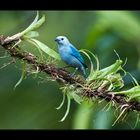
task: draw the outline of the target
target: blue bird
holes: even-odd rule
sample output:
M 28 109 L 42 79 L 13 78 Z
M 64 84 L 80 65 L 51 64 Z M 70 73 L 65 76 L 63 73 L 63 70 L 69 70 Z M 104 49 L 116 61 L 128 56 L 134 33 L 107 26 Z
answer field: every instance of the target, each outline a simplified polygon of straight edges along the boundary
M 82 73 L 85 79 L 87 79 L 87 77 L 86 70 L 85 70 L 87 67 L 82 57 L 77 49 L 71 44 L 67 38 L 68 37 L 63 36 L 60 36 L 56 37 L 55 41 L 57 42 L 58 46 L 58 50 L 62 60 L 69 66 L 74 67 L 75 69 L 74 73 L 71 75 L 74 75 L 78 69 L 81 73 Z

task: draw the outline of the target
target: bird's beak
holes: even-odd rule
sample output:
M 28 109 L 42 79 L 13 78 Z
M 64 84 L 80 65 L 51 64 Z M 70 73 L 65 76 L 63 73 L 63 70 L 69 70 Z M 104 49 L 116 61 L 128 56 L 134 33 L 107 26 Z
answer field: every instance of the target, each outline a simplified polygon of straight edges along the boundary
M 56 38 L 54 41 L 58 42 L 60 40 Z

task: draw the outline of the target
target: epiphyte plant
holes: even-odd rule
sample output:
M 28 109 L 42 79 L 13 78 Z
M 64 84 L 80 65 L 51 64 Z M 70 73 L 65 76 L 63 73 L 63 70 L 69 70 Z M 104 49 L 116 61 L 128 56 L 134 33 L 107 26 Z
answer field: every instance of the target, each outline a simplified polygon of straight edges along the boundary
M 3 48 L 11 55 L 11 57 L 19 59 L 22 63 L 22 74 L 20 79 L 15 86 L 15 88 L 21 83 L 25 76 L 27 72 L 38 74 L 40 72 L 47 73 L 47 80 L 55 81 L 61 83 L 60 88 L 63 94 L 63 99 L 60 105 L 57 109 L 59 109 L 63 106 L 66 96 L 68 101 L 66 113 L 65 113 L 63 118 L 60 120 L 61 122 L 65 120 L 69 112 L 70 108 L 70 103 L 73 98 L 79 105 L 83 102 L 89 101 L 94 102 L 94 98 L 99 101 L 104 100 L 108 101 L 107 106 L 109 103 L 109 107 L 114 106 L 120 109 L 120 114 L 116 120 L 113 125 L 120 119 L 122 115 L 129 113 L 131 111 L 137 111 L 139 114 L 140 108 L 140 87 L 136 79 L 130 74 L 123 69 L 123 62 L 120 58 L 113 64 L 105 68 L 100 69 L 100 64 L 97 56 L 88 50 L 84 49 L 79 50 L 79 52 L 83 53 L 85 57 L 87 57 L 89 61 L 90 67 L 89 73 L 85 81 L 82 76 L 76 75 L 71 76 L 69 72 L 65 69 L 59 69 L 56 65 L 58 61 L 62 61 L 60 55 L 55 51 L 40 41 L 35 38 L 39 36 L 39 34 L 36 29 L 40 28 L 45 21 L 45 16 L 43 15 L 39 20 L 39 14 L 37 11 L 37 16 L 31 24 L 25 30 L 10 37 L 6 37 L 0 36 L 0 43 Z M 30 52 L 25 51 L 20 44 L 26 42 L 27 42 L 38 48 L 39 56 L 37 56 Z M 130 75 L 135 84 L 133 87 L 127 90 L 121 90 L 125 85 L 122 77 L 128 74 Z M 92 65 L 94 60 L 96 63 L 96 68 Z M 124 72 L 123 76 L 120 74 L 120 70 Z

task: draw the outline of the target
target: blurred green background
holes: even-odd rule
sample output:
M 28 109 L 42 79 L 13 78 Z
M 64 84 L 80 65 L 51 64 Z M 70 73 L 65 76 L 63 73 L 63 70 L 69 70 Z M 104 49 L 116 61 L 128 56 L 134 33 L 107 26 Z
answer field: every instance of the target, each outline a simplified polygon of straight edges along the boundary
M 68 116 L 65 121 L 61 123 L 59 121 L 63 116 L 66 110 L 66 103 L 63 108 L 57 111 L 55 108 L 59 105 L 62 99 L 62 95 L 59 84 L 55 82 L 39 83 L 41 80 L 32 76 L 28 76 L 14 91 L 13 88 L 16 83 L 19 79 L 21 74 L 21 64 L 17 62 L 0 70 L 0 129 L 9 129 L 7 128 L 17 129 L 78 129 L 140 129 L 140 123 L 135 127 L 137 115 L 135 112 L 129 113 L 125 120 L 118 123 L 114 126 L 112 125 L 116 118 L 116 114 L 114 108 L 112 108 L 108 111 L 102 110 L 105 105 L 105 102 L 101 103 L 95 103 L 91 105 L 86 103 L 80 105 L 72 101 L 71 108 Z M 54 41 L 55 37 L 59 35 L 66 35 L 72 43 L 79 49 L 86 48 L 98 55 L 100 63 L 100 67 L 103 68 L 114 63 L 117 58 L 116 54 L 114 52 L 114 48 L 124 62 L 127 57 L 128 61 L 124 68 L 132 74 L 140 82 L 140 11 L 40 11 L 40 15 L 45 14 L 46 20 L 42 27 L 37 30 L 40 34 L 38 40 L 53 48 L 57 51 L 56 43 Z M 33 20 L 36 15 L 36 11 L 0 11 L 0 34 L 2 35 L 9 36 L 24 30 Z M 132 79 L 127 76 L 124 79 L 126 85 L 125 89 L 132 87 Z M 0 67 L 5 63 L 9 62 L 9 58 L 0 58 Z M 0 47 L 0 57 L 4 56 L 4 50 Z

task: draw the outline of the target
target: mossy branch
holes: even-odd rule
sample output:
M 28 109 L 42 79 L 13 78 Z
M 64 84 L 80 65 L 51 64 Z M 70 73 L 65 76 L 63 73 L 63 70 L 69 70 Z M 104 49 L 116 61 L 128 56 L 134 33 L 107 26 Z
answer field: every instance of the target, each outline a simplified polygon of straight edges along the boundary
M 109 102 L 109 101 L 113 101 L 121 106 L 125 106 L 127 109 L 128 110 L 133 110 L 140 111 L 140 103 L 137 101 L 128 101 L 123 97 L 127 97 L 126 96 L 125 94 L 115 94 L 111 91 L 107 91 L 106 92 L 105 87 L 100 87 L 95 91 L 96 90 L 92 91 L 91 89 L 86 89 L 84 82 L 85 84 L 85 82 L 81 80 L 76 76 L 75 77 L 71 77 L 69 72 L 64 69 L 60 69 L 55 66 L 56 65 L 50 64 L 40 63 L 35 55 L 32 54 L 24 51 L 19 51 L 18 47 L 13 47 L 13 43 L 16 43 L 20 38 L 19 39 L 15 34 L 12 40 L 11 37 L 9 37 L 7 38 L 3 36 L 0 36 L 0 44 L 11 56 L 12 57 L 25 61 L 29 64 L 35 69 L 39 69 L 40 72 L 43 72 L 49 75 L 58 82 L 60 82 L 64 84 L 69 84 L 74 86 L 77 88 L 83 88 L 83 93 L 81 93 L 81 96 L 83 96 L 91 98 L 95 97 L 99 97 Z M 8 39 L 9 38 L 11 39 Z
M 15 43 L 15 41 L 19 41 L 17 40 L 21 38 L 16 39 L 14 37 L 12 41 L 11 38 L 12 37 L 7 37 L 11 39 L 10 40 L 2 36 L 0 36 L 0 45 L 10 53 L 11 57 L 17 58 L 23 60 L 32 65 L 33 68 L 35 69 L 39 68 L 39 71 L 45 72 L 47 74 L 51 75 L 54 79 L 62 82 L 66 82 L 71 84 L 78 83 L 82 83 L 84 82 L 80 81 L 79 80 L 72 77 L 70 75 L 66 70 L 57 68 L 53 65 L 49 64 L 49 65 L 47 64 L 39 63 L 36 56 L 30 53 L 23 51 L 19 50 L 17 46 L 15 47 L 13 47 L 13 43 Z
M 112 65 L 100 70 L 99 65 L 99 61 L 97 57 L 92 53 L 88 50 L 84 49 L 79 51 L 83 53 L 87 57 L 90 62 L 90 71 L 87 81 L 83 80 L 77 76 L 72 76 L 67 70 L 58 68 L 54 63 L 45 63 L 42 58 L 40 62 L 40 58 L 29 52 L 22 50 L 19 44 L 22 40 L 28 42 L 37 47 L 40 53 L 41 57 L 43 58 L 42 52 L 44 52 L 55 60 L 61 60 L 59 54 L 52 49 L 41 42 L 35 39 L 34 38 L 40 34 L 34 30 L 40 27 L 45 21 L 45 15 L 39 20 L 39 15 L 37 11 L 37 15 L 33 22 L 23 31 L 14 35 L 10 37 L 4 37 L 2 34 L 0 37 L 0 46 L 4 48 L 11 56 L 13 58 L 20 59 L 18 60 L 24 61 L 24 64 L 28 63 L 32 68 L 38 72 L 42 72 L 48 75 L 55 81 L 61 84 L 61 89 L 63 92 L 63 101 L 57 109 L 60 109 L 64 103 L 65 99 L 65 95 L 67 95 L 68 103 L 66 112 L 64 116 L 60 121 L 64 121 L 69 112 L 70 106 L 70 98 L 74 99 L 79 104 L 83 101 L 87 99 L 92 101 L 98 97 L 101 101 L 106 100 L 110 105 L 110 102 L 112 106 L 117 105 L 120 109 L 121 113 L 120 114 L 114 123 L 115 124 L 124 112 L 135 111 L 140 112 L 140 87 L 138 83 L 134 77 L 130 75 L 135 83 L 137 85 L 132 88 L 128 90 L 124 91 L 115 91 L 121 89 L 124 85 L 122 77 L 118 71 L 122 69 L 126 75 L 126 73 L 121 66 L 123 62 L 120 58 Z M 24 78 L 25 71 L 25 67 L 23 65 L 23 71 L 20 79 L 15 86 L 15 89 L 19 85 Z M 96 70 L 93 69 L 93 63 L 90 54 L 96 61 Z M 119 57 L 117 53 L 115 54 Z

